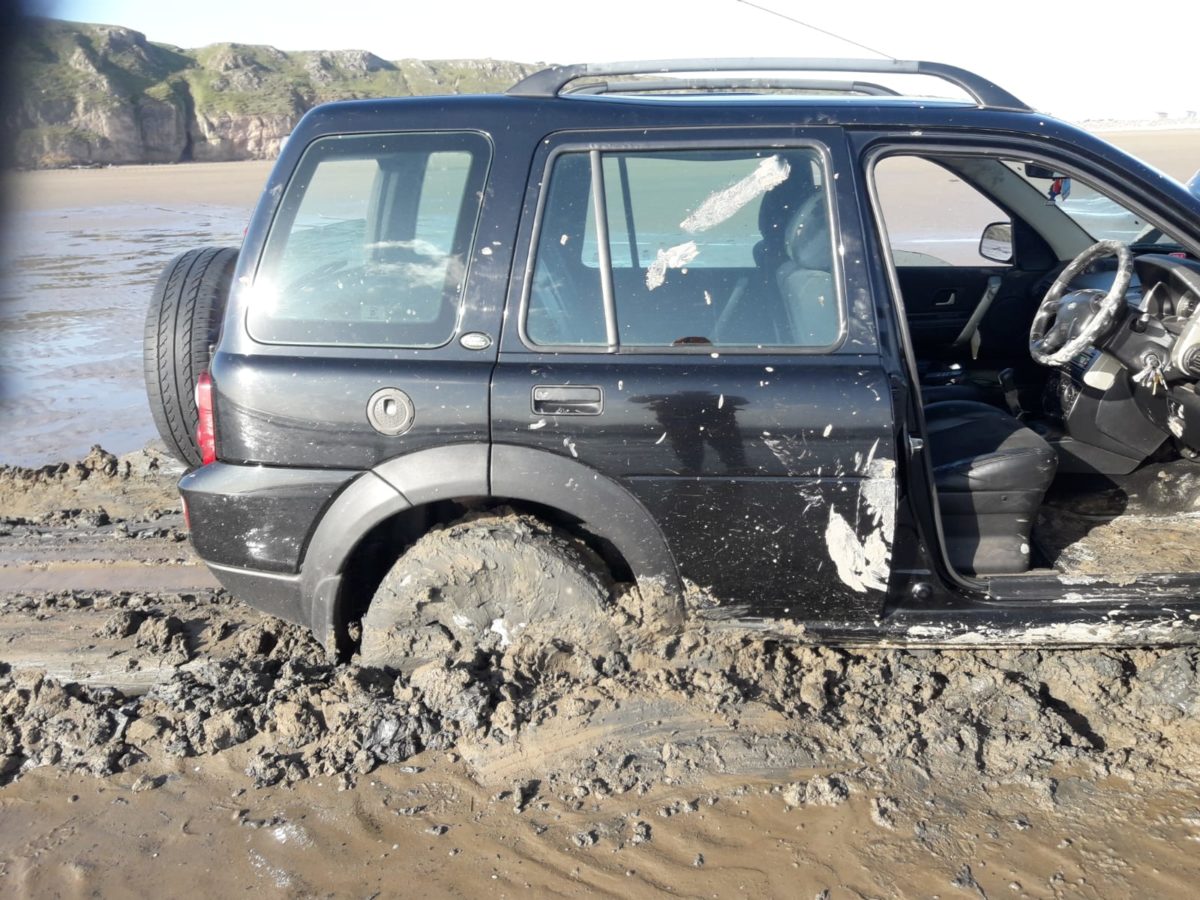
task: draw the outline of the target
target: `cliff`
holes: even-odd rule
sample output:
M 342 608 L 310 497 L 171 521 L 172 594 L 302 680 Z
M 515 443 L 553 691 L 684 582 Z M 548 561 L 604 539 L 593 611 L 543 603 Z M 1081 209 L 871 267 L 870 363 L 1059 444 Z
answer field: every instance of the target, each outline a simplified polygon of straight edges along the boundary
M 268 46 L 221 44 L 189 50 L 149 41 L 140 33 L 124 27 L 34 19 L 18 49 L 20 80 L 14 120 L 17 165 L 28 168 L 111 163 L 153 163 L 271 158 L 302 115 L 312 106 L 329 100 L 413 95 L 491 92 L 505 89 L 537 66 L 494 60 L 404 60 L 391 62 L 361 50 L 284 52 Z

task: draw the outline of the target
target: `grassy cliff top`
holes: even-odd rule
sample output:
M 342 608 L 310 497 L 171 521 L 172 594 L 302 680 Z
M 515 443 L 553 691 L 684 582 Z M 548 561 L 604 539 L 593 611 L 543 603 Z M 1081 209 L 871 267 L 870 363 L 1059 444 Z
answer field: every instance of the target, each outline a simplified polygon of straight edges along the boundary
M 363 50 L 283 52 L 271 46 L 224 43 L 188 50 L 148 40 L 144 34 L 124 27 L 35 18 L 30 25 L 19 51 L 27 102 L 72 105 L 81 94 L 99 106 L 107 99 L 117 102 L 145 95 L 162 101 L 188 92 L 197 112 L 212 116 L 224 114 L 292 115 L 320 102 L 337 99 L 439 94 L 503 91 L 536 67 L 508 61 L 480 60 L 411 60 L 388 61 Z

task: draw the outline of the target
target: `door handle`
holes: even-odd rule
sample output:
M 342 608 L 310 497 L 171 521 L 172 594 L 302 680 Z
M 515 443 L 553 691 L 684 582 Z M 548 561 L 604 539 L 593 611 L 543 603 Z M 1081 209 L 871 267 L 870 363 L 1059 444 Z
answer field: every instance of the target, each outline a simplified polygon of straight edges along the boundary
M 539 385 L 532 389 L 532 412 L 541 415 L 598 415 L 602 412 L 603 397 L 601 388 L 593 386 Z
M 941 291 L 934 297 L 934 307 L 947 307 L 955 304 L 957 294 L 956 290 Z

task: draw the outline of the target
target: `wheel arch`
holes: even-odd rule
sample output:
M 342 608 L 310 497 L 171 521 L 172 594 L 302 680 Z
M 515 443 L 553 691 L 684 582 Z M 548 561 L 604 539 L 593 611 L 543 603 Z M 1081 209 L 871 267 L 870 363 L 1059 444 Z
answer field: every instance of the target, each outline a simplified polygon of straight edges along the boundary
M 651 514 L 631 492 L 617 481 L 576 460 L 542 450 L 496 443 L 492 448 L 490 489 L 493 496 L 537 504 L 573 517 L 589 532 L 610 543 L 627 563 L 638 583 L 655 582 L 671 593 L 682 593 L 682 584 L 674 557 L 661 530 Z
M 538 515 L 588 543 L 619 576 L 626 570 L 639 585 L 653 584 L 672 596 L 682 597 L 683 586 L 673 557 L 657 523 L 636 498 L 620 484 L 585 465 L 547 452 L 503 445 L 489 446 L 481 443 L 423 450 L 390 460 L 365 473 L 338 495 L 318 524 L 308 544 L 301 568 L 301 585 L 309 621 L 318 639 L 332 652 L 349 650 L 347 626 L 352 616 L 366 608 L 367 595 L 408 546 L 429 529 L 457 518 L 464 510 L 483 505 L 506 505 Z

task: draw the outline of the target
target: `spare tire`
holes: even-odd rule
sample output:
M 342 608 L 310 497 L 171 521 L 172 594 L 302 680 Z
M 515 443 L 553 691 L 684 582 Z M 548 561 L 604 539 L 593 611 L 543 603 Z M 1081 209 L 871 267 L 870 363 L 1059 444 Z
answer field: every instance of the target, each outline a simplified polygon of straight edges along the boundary
M 155 285 L 147 316 L 144 335 L 144 374 L 150 408 L 158 431 L 169 453 L 190 467 L 202 465 L 196 434 L 198 421 L 195 393 L 196 378 L 209 367 L 213 345 L 217 341 L 239 251 L 236 247 L 192 249 L 177 256 L 166 266 Z

